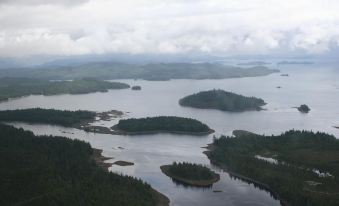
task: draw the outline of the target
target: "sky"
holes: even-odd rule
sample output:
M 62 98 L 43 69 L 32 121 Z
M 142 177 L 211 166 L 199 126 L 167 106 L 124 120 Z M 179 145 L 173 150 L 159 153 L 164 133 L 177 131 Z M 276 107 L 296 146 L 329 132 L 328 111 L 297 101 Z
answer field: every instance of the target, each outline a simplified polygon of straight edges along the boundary
M 68 56 L 112 54 L 173 54 L 177 55 L 195 53 L 200 54 L 232 56 L 230 55 L 306 54 L 319 55 L 336 50 L 339 44 L 339 0 L 334 0 L 0 0 L 0 58 L 19 58 L 42 55 L 59 56 Z

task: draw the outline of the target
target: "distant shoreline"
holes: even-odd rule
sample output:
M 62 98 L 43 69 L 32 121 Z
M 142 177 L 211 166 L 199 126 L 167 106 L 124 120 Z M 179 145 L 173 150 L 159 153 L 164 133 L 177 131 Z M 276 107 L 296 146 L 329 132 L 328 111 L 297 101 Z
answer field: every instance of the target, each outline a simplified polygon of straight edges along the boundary
M 167 133 L 171 134 L 188 135 L 203 136 L 211 134 L 215 132 L 213 129 L 209 129 L 209 131 L 203 132 L 190 132 L 178 131 L 160 130 L 148 131 L 130 132 L 119 129 L 117 124 L 110 128 L 113 130 L 112 133 L 112 134 L 119 135 L 132 135 L 130 136 L 137 135 L 145 135 L 152 134 Z

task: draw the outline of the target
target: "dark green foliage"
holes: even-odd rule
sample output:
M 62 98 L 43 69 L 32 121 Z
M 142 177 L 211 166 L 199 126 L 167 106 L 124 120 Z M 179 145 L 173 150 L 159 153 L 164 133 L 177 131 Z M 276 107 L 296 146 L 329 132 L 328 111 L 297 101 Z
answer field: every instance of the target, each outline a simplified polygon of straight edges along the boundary
M 304 113 L 308 113 L 310 110 L 310 109 L 307 105 L 303 104 L 297 108 L 300 112 Z
M 206 125 L 199 121 L 194 119 L 170 116 L 161 116 L 157 117 L 150 117 L 137 119 L 133 118 L 132 119 L 120 120 L 117 126 L 119 129 L 128 132 L 149 132 L 156 131 L 183 132 L 194 133 L 205 132 L 209 132 L 210 128 Z
M 81 123 L 90 121 L 94 121 L 96 116 L 95 112 L 85 111 L 72 111 L 49 109 L 34 108 L 34 109 L 10 110 L 0 111 L 0 121 L 19 121 L 31 123 L 42 123 L 60 125 L 70 127 L 74 126 Z
M 192 163 L 185 163 L 187 162 L 179 163 L 175 162 L 171 165 L 170 165 L 168 170 L 171 175 L 181 178 L 189 180 L 210 180 L 214 178 L 215 178 L 215 173 L 205 166 Z
M 24 77 L 48 79 L 64 79 L 62 80 L 76 79 L 89 77 L 106 80 L 117 79 L 134 79 L 157 80 L 182 79 L 214 79 L 235 78 L 244 77 L 263 76 L 279 71 L 277 70 L 269 69 L 266 67 L 260 66 L 249 68 L 244 68 L 232 66 L 227 66 L 222 64 L 200 63 L 201 64 L 193 63 L 175 63 L 161 64 L 163 63 L 155 64 L 128 64 L 109 62 L 103 63 L 92 63 L 78 66 L 58 68 L 14 69 L 6 69 L 0 70 L 0 77 Z
M 256 135 L 252 133 L 244 133 L 235 137 L 227 137 L 223 136 L 213 141 L 214 149 L 208 155 L 212 162 L 226 168 L 230 171 L 250 178 L 253 180 L 261 182 L 277 193 L 280 197 L 294 206 L 306 205 L 307 206 L 334 206 L 339 205 L 339 141 L 333 136 L 323 133 L 316 133 L 305 131 L 296 131 L 292 130 L 277 136 L 268 136 Z M 255 158 L 255 154 L 279 160 L 280 164 L 274 164 Z M 327 172 L 334 176 L 320 177 L 311 170 L 316 169 L 322 172 Z M 313 185 L 309 181 L 316 183 L 318 185 Z
M 19 78 L 5 78 L 0 78 L 0 100 L 7 100 L 8 98 L 12 98 L 30 95 L 45 95 L 68 94 L 82 94 L 96 92 L 106 92 L 110 89 L 120 89 L 129 88 L 129 85 L 124 83 L 103 81 L 92 79 L 80 79 L 72 81 L 50 81 L 37 79 Z
M 36 136 L 31 132 L 0 124 L 0 205 L 5 206 L 13 205 L 38 206 L 52 206 L 61 205 L 84 206 L 149 206 L 156 205 L 156 201 L 150 186 L 141 181 L 127 176 L 123 176 L 105 171 L 97 166 L 92 157 L 93 151 L 89 144 L 78 140 L 71 140 L 63 137 L 43 136 Z
M 230 111 L 237 112 L 249 110 L 260 110 L 260 106 L 266 105 L 265 104 L 264 100 L 254 97 L 247 97 L 230 92 L 228 92 L 221 90 L 210 90 L 201 92 L 191 95 L 185 97 L 179 100 L 179 105 L 205 109 L 217 109 L 225 111 Z

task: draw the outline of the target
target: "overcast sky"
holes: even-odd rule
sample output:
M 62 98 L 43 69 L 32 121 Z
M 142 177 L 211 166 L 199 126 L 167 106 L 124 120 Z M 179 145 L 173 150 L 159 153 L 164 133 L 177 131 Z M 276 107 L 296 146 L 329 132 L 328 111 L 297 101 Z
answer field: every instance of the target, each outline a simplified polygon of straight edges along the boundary
M 55 55 L 65 56 L 89 54 L 123 53 L 140 54 L 160 53 L 165 54 L 199 53 L 232 55 L 265 54 L 275 53 L 290 54 L 296 53 L 313 54 L 323 54 L 339 46 L 339 0 L 333 0 L 0 0 L 0 57 L 24 57 L 38 55 Z

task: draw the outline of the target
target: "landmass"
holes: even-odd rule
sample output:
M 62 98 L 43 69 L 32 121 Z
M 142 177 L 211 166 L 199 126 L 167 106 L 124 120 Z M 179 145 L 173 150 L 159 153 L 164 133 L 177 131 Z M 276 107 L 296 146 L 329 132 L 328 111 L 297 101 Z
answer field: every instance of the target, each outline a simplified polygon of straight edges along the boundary
M 261 61 L 251 61 L 249 62 L 245 62 L 239 63 L 236 65 L 245 66 L 257 66 L 268 65 L 272 63 Z
M 160 167 L 161 171 L 166 175 L 170 177 L 176 181 L 179 182 L 192 186 L 205 187 L 210 186 L 214 183 L 220 180 L 220 175 L 214 172 L 208 168 L 202 165 L 195 164 L 183 162 L 184 163 L 178 163 L 174 162 L 173 164 L 169 165 L 164 165 Z
M 254 97 L 248 97 L 230 92 L 222 90 L 208 90 L 210 91 L 205 91 L 190 95 L 183 98 L 179 100 L 179 105 L 184 106 L 197 108 L 204 109 L 216 109 L 224 111 L 239 112 L 251 110 L 262 110 L 261 106 L 267 104 L 262 99 Z
M 304 104 L 300 105 L 298 108 L 297 106 L 298 111 L 302 112 L 303 113 L 307 113 L 311 110 L 310 109 L 307 105 Z
M 133 162 L 123 161 L 119 160 L 121 161 L 117 161 L 113 163 L 113 164 L 121 166 L 131 166 L 135 164 Z
M 141 86 L 134 86 L 130 89 L 135 90 L 141 90 Z
M 64 137 L 46 136 L 36 136 L 31 132 L 5 125 L 0 124 L 0 160 L 1 164 L 0 171 L 1 176 L 0 181 L 0 188 L 1 194 L 0 205 L 48 205 L 46 206 L 59 205 L 85 206 L 94 205 L 114 205 L 115 203 L 119 205 L 162 206 L 169 205 L 169 199 L 153 189 L 150 185 L 133 177 L 121 175 L 110 172 L 96 164 L 94 156 L 99 155 L 100 151 L 95 152 L 88 143 L 78 140 L 72 140 Z
M 113 134 L 110 128 L 106 127 L 91 125 L 91 123 L 101 120 L 105 121 L 109 121 L 113 118 L 117 118 L 122 116 L 123 112 L 115 110 L 108 111 L 102 112 L 95 112 L 84 110 L 73 111 L 63 110 L 48 109 L 36 108 L 28 109 L 8 110 L 0 111 L 0 121 L 5 122 L 11 122 L 16 121 L 28 123 L 38 123 L 55 125 L 59 125 L 65 127 L 70 127 L 80 129 L 89 132 L 99 133 L 106 134 Z
M 231 66 L 214 63 L 165 63 L 143 64 L 128 64 L 112 62 L 106 62 L 102 63 L 91 63 L 77 66 L 73 66 L 52 68 L 33 68 L 11 69 L 4 69 L 0 70 L 0 77 L 21 77 L 36 78 L 52 80 L 66 80 L 91 77 L 93 78 L 105 80 L 120 79 L 133 79 L 156 80 L 161 81 L 173 79 L 220 79 L 231 78 L 252 77 L 268 75 L 280 71 L 275 69 L 270 69 L 264 66 L 256 66 L 248 68 L 244 68 L 236 66 Z
M 307 205 L 314 206 L 323 205 L 332 206 L 339 205 L 339 141 L 334 136 L 319 132 L 301 131 L 292 130 L 276 136 L 267 136 L 254 134 L 254 133 L 238 131 L 235 137 L 222 136 L 214 139 L 213 143 L 209 147 L 209 151 L 204 152 L 213 163 L 219 166 L 234 176 L 248 182 L 253 183 L 272 192 L 274 196 L 281 200 L 282 204 L 294 206 Z
M 296 65 L 301 64 L 312 64 L 315 62 L 307 61 L 281 61 L 276 64 L 281 65 L 285 65 L 298 64 Z
M 99 80 L 91 79 L 78 79 L 71 81 L 52 81 L 40 79 L 33 78 L 16 78 L 4 77 L 0 79 L 0 101 L 10 100 L 10 98 L 16 98 L 31 95 L 47 95 L 70 94 L 84 94 L 96 92 L 106 92 L 111 89 L 125 89 L 130 87 L 128 84 L 116 82 L 111 82 Z
M 159 116 L 157 117 L 151 117 L 135 119 L 136 118 L 129 119 L 125 119 L 119 120 L 118 124 L 112 127 L 112 129 L 116 134 L 127 135 L 153 134 L 156 133 L 173 133 L 177 134 L 200 135 L 206 135 L 215 132 L 205 124 L 197 120 L 189 118 L 178 117 L 172 116 Z

